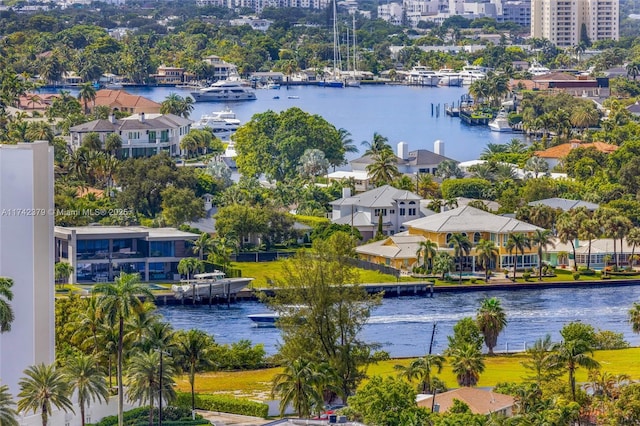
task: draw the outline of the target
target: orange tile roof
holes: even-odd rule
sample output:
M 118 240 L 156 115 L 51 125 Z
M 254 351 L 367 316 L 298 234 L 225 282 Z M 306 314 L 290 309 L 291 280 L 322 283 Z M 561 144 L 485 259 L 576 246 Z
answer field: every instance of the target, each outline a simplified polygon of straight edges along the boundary
M 96 92 L 95 104 L 96 106 L 105 105 L 113 109 L 120 109 L 125 108 L 136 112 L 155 113 L 159 112 L 161 105 L 158 103 L 138 95 L 133 95 L 121 90 L 115 90 L 103 89 Z
M 454 398 L 468 405 L 473 414 L 481 414 L 486 415 L 495 412 L 508 409 L 514 405 L 515 401 L 514 397 L 481 389 L 469 387 L 464 387 L 445 392 L 440 394 L 436 394 L 435 403 L 439 405 L 439 413 L 445 413 L 453 406 Z M 431 396 L 418 402 L 418 406 L 423 407 L 432 408 L 433 397 Z
M 542 158 L 565 158 L 571 150 L 578 148 L 587 148 L 592 147 L 601 152 L 609 154 L 615 151 L 619 148 L 617 145 L 608 144 L 603 142 L 583 143 L 578 140 L 571 140 L 570 142 L 555 146 L 543 151 L 535 151 L 535 156 Z
M 90 187 L 78 187 L 76 193 L 78 197 L 83 197 L 89 194 L 92 194 L 99 198 L 104 196 L 104 191 L 96 188 Z

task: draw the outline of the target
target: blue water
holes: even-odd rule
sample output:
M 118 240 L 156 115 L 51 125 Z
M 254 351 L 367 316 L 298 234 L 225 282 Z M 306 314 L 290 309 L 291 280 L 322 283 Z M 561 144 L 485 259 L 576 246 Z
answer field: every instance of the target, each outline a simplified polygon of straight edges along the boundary
M 505 143 L 515 137 L 522 138 L 521 134 L 504 134 L 492 132 L 485 126 L 468 126 L 459 119 L 446 116 L 444 112 L 444 103 L 457 104 L 462 94 L 467 94 L 468 87 L 421 87 L 374 85 L 364 85 L 359 88 L 323 88 L 315 86 L 297 86 L 275 90 L 256 90 L 258 100 L 252 101 L 225 103 L 196 103 L 190 118 L 197 120 L 204 114 L 230 107 L 244 123 L 255 114 L 269 110 L 280 111 L 296 106 L 307 112 L 320 115 L 336 127 L 347 129 L 358 146 L 364 140 L 371 141 L 374 131 L 389 138 L 389 142 L 394 148 L 399 141 L 408 142 L 409 150 L 422 149 L 434 150 L 434 141 L 441 140 L 445 142 L 445 155 L 459 161 L 475 160 L 488 143 Z M 126 88 L 129 93 L 141 95 L 161 103 L 171 92 L 188 97 L 189 89 L 155 87 L 151 88 Z M 435 113 L 435 105 L 441 105 L 439 118 Z M 298 96 L 290 100 L 288 96 Z M 434 114 L 430 113 L 434 104 Z M 281 99 L 272 99 L 277 95 Z
M 362 336 L 366 342 L 377 342 L 394 357 L 417 356 L 427 353 L 433 324 L 437 323 L 434 353 L 441 353 L 446 347 L 448 342 L 446 336 L 451 335 L 454 324 L 465 316 L 474 316 L 481 301 L 486 296 L 499 298 L 507 314 L 508 323 L 506 329 L 499 335 L 497 351 L 520 351 L 548 332 L 556 342 L 560 340 L 559 330 L 569 321 L 581 321 L 592 325 L 597 329 L 610 330 L 623 333 L 626 340 L 635 346 L 640 346 L 640 336 L 633 334 L 627 319 L 627 313 L 634 301 L 640 301 L 640 286 L 616 287 L 584 287 L 556 289 L 504 291 L 480 291 L 468 293 L 436 293 L 433 298 L 421 297 L 384 298 L 382 305 L 374 310 Z M 265 306 L 258 302 L 242 302 L 229 306 L 214 306 L 210 309 L 206 306 L 161 306 L 158 311 L 177 329 L 197 328 L 213 334 L 217 343 L 230 343 L 243 339 L 251 340 L 254 344 L 263 343 L 268 354 L 275 354 L 280 337 L 279 330 L 275 328 L 259 328 L 254 326 L 246 315 L 267 312 Z

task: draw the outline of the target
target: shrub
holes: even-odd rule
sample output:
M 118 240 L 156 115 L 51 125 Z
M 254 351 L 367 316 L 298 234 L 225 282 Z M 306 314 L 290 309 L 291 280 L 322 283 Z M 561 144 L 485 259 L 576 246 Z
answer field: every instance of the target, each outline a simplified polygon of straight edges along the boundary
M 596 271 L 592 269 L 588 269 L 585 267 L 581 267 L 577 270 L 579 271 L 581 275 L 590 276 L 594 276 L 596 275 Z
M 244 399 L 240 399 L 227 396 L 215 395 L 196 394 L 196 407 L 200 409 L 251 416 L 265 418 L 268 416 L 268 405 Z M 175 404 L 179 407 L 191 408 L 191 393 L 186 393 L 178 392 Z
M 579 272 L 574 272 L 572 275 L 574 280 L 576 280 L 576 281 L 580 279 L 581 273 Z
M 476 278 L 471 278 L 470 281 L 471 284 L 476 284 L 477 280 Z
M 207 420 L 203 420 L 202 415 L 196 415 L 196 421 L 191 420 L 191 412 L 190 408 L 171 406 L 163 408 L 163 424 L 169 426 L 192 425 L 202 425 L 211 424 Z M 148 425 L 149 407 L 140 407 L 124 412 L 124 423 L 127 425 Z M 94 426 L 113 426 L 118 424 L 118 420 L 117 416 L 107 416 Z M 159 410 L 156 406 L 154 409 L 154 418 L 158 420 L 158 414 Z
M 599 329 L 595 335 L 596 345 L 595 345 L 597 349 L 606 350 L 617 349 L 621 349 L 628 348 L 629 344 L 624 338 L 623 333 L 619 333 L 608 330 L 603 330 Z
M 522 274 L 523 278 L 525 281 L 529 281 L 531 277 L 531 274 L 528 272 L 526 272 Z

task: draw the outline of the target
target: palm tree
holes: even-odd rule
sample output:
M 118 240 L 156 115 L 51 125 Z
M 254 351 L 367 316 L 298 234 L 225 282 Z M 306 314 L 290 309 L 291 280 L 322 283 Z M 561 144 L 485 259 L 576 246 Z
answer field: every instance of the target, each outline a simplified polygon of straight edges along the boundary
M 432 270 L 432 261 L 435 257 L 437 253 L 438 244 L 428 239 L 425 241 L 423 241 L 418 244 L 418 250 L 416 251 L 417 261 L 418 264 L 421 256 L 424 256 L 424 260 L 423 267 L 426 270 Z M 429 267 L 426 265 L 429 264 Z
M 464 176 L 464 174 L 459 167 L 457 162 L 453 160 L 443 160 L 437 167 L 436 176 L 442 178 L 443 180 L 453 178 L 460 178 Z
M 343 149 L 345 153 L 355 153 L 359 152 L 357 146 L 353 144 L 353 140 L 350 133 L 345 128 L 339 128 L 338 131 L 340 139 L 341 140 Z
M 214 341 L 211 336 L 200 330 L 192 329 L 185 332 L 180 332 L 175 335 L 175 355 L 177 359 L 177 364 L 184 371 L 188 371 L 189 381 L 191 389 L 191 400 L 192 412 L 195 413 L 195 384 L 196 372 L 213 364 L 212 355 L 211 351 L 214 346 Z
M 101 294 L 99 302 L 102 313 L 109 322 L 109 324 L 118 324 L 117 371 L 118 397 L 118 425 L 123 426 L 123 406 L 124 402 L 123 379 L 123 359 L 124 351 L 123 342 L 125 330 L 125 320 L 133 314 L 140 311 L 143 307 L 143 303 L 138 296 L 141 296 L 148 300 L 153 300 L 153 295 L 147 286 L 145 286 L 140 283 L 138 274 L 121 273 L 116 279 L 114 283 L 97 284 L 94 288 L 94 293 Z
M 104 373 L 97 363 L 93 356 L 80 353 L 75 355 L 66 361 L 64 371 L 70 384 L 70 392 L 72 393 L 77 389 L 78 403 L 80 407 L 81 421 L 83 426 L 85 425 L 85 407 L 90 406 L 91 401 L 107 401 L 108 395 Z
M 198 255 L 200 260 L 204 259 L 204 256 L 210 253 L 213 249 L 213 240 L 210 235 L 211 234 L 206 233 L 202 233 L 193 243 L 192 249 L 193 253 Z
M 84 309 L 79 310 L 77 315 L 74 319 L 73 326 L 76 331 L 72 337 L 75 341 L 82 340 L 81 345 L 82 349 L 90 348 L 90 352 L 95 355 L 100 351 L 98 335 L 103 324 L 103 319 L 101 315 L 98 298 L 92 295 L 92 297 L 83 299 L 85 303 Z
M 579 225 L 581 220 L 585 219 L 584 215 L 569 211 L 571 212 L 566 212 L 560 215 L 556 223 L 556 227 L 557 235 L 562 243 L 565 244 L 569 242 L 572 248 L 574 263 L 574 270 L 577 271 L 576 253 L 576 249 L 574 241 L 579 237 Z
M 476 385 L 479 379 L 480 374 L 484 371 L 485 367 L 482 354 L 478 348 L 472 343 L 467 342 L 451 349 L 450 354 L 452 367 L 458 383 L 461 386 L 471 387 Z
M 581 222 L 579 230 L 580 236 L 581 239 L 588 240 L 588 248 L 587 265 L 587 269 L 590 269 L 591 251 L 592 244 L 592 240 L 598 237 L 601 230 L 601 226 L 598 220 L 594 219 L 588 219 Z
M 565 366 L 568 372 L 569 380 L 569 384 L 571 391 L 573 401 L 576 401 L 576 391 L 575 372 L 578 367 L 584 367 L 590 369 L 599 368 L 599 364 L 593 357 L 593 351 L 588 342 L 578 338 L 576 339 L 568 340 L 558 343 L 553 346 L 553 353 L 552 357 L 554 361 Z
M 95 88 L 91 82 L 84 82 L 80 87 L 78 96 L 78 100 L 83 101 L 85 114 L 89 114 L 88 101 L 94 101 L 96 97 L 96 92 Z
M 477 244 L 475 248 L 477 254 L 479 258 L 481 265 L 485 271 L 485 282 L 488 282 L 490 269 L 491 261 L 498 258 L 499 251 L 497 247 L 493 241 L 481 239 Z
M 534 382 L 537 386 L 542 387 L 544 383 L 549 382 L 561 375 L 558 364 L 553 358 L 553 354 L 552 350 L 554 345 L 549 334 L 546 334 L 544 338 L 537 339 L 532 346 L 526 349 L 527 360 L 522 362 L 523 367 L 528 370 L 532 371 L 533 375 L 525 377 L 525 380 Z
M 181 259 L 178 265 L 177 269 L 180 274 L 186 275 L 188 281 L 190 279 L 192 274 L 196 272 L 202 272 L 204 265 L 202 261 L 196 258 L 190 257 Z
M 17 396 L 21 398 L 18 402 L 18 411 L 22 412 L 31 411 L 34 413 L 41 409 L 42 426 L 47 426 L 48 418 L 52 412 L 52 406 L 65 411 L 73 411 L 73 404 L 69 398 L 70 394 L 70 389 L 68 381 L 65 375 L 52 364 L 48 365 L 42 364 L 27 367 L 23 374 L 27 375 L 19 381 L 20 392 Z
M 321 406 L 323 402 L 322 392 L 326 379 L 320 372 L 322 370 L 321 366 L 309 360 L 299 358 L 285 366 L 284 371 L 273 378 L 272 394 L 280 397 L 280 416 L 284 415 L 285 410 L 288 405 L 292 404 L 295 411 L 299 416 L 308 418 L 316 407 Z
M 629 316 L 629 321 L 632 326 L 633 333 L 640 334 L 640 303 L 635 302 L 632 307 L 628 312 Z
M 179 116 L 189 119 L 190 113 L 194 110 L 193 99 L 188 96 L 184 98 L 176 93 L 170 93 L 161 104 L 160 112 L 163 114 L 171 114 Z
M 535 179 L 541 174 L 546 174 L 549 170 L 549 165 L 546 160 L 540 157 L 534 156 L 526 161 L 524 168 L 525 171 L 529 171 L 533 173 Z
M 383 150 L 372 155 L 373 163 L 367 165 L 366 169 L 371 181 L 374 185 L 379 186 L 386 184 L 390 184 L 396 177 L 400 176 L 400 172 L 398 171 L 397 158 L 392 150 Z
M 69 278 L 73 272 L 73 266 L 67 262 L 62 261 L 55 264 L 54 270 L 55 280 L 61 283 L 68 282 Z
M 154 402 L 157 398 L 159 402 L 161 394 L 162 399 L 168 402 L 174 400 L 176 396 L 174 386 L 174 370 L 172 365 L 164 356 L 162 364 L 162 372 L 160 369 L 162 353 L 156 349 L 149 352 L 138 352 L 131 360 L 129 364 L 126 378 L 127 382 L 127 393 L 129 401 L 138 401 L 143 405 L 150 404 L 149 419 L 149 424 L 153 425 Z
M 372 142 L 365 141 L 361 142 L 361 145 L 367 147 L 366 152 L 365 150 L 364 155 L 368 155 L 372 156 L 381 152 L 386 151 L 391 151 L 393 154 L 393 149 L 388 143 L 388 138 L 381 135 L 376 132 L 374 132 L 373 138 Z
M 454 260 L 448 253 L 444 252 L 439 252 L 433 261 L 433 273 L 441 273 L 441 279 L 444 280 L 447 273 L 449 273 L 454 266 Z
M 472 248 L 472 244 L 466 235 L 459 233 L 453 233 L 449 241 L 449 246 L 454 249 L 454 257 L 458 259 L 459 273 L 459 283 L 462 284 L 462 273 L 464 256 L 468 256 Z
M 640 228 L 636 227 L 632 227 L 629 231 L 626 236 L 626 238 L 627 244 L 631 245 L 632 249 L 632 251 L 630 257 L 630 264 L 635 255 L 634 256 L 635 249 L 639 244 L 640 246 Z
M 497 343 L 498 334 L 507 326 L 506 314 L 501 306 L 499 299 L 495 298 L 485 298 L 478 310 L 476 319 L 479 328 L 484 336 L 485 343 L 489 350 L 489 355 L 493 355 L 494 353 L 493 349 Z
M 122 139 L 119 134 L 115 133 L 111 133 L 106 136 L 105 141 L 105 151 L 106 151 L 117 158 L 119 158 L 120 149 L 122 148 Z
M 9 302 L 13 300 L 13 295 L 11 288 L 13 285 L 13 280 L 6 277 L 0 277 L 0 333 L 6 332 L 11 330 L 11 324 L 14 319 L 14 312 Z
M 514 283 L 516 281 L 517 261 L 518 252 L 520 251 L 524 259 L 524 248 L 531 248 L 531 244 L 529 238 L 525 234 L 521 233 L 516 233 L 514 234 L 510 234 L 508 238 L 506 248 L 510 253 L 515 250 L 515 254 L 513 259 L 514 263 L 513 278 Z
M 7 385 L 0 385 L 0 425 L 13 426 L 18 426 L 19 424 L 16 418 L 18 414 L 16 410 L 13 407 L 15 404 L 12 398 Z
M 534 233 L 530 239 L 530 243 L 538 248 L 538 275 L 539 281 L 542 281 L 542 258 L 543 250 L 546 250 L 548 246 L 555 248 L 555 244 L 553 241 L 553 235 L 552 231 L 548 230 L 541 230 L 539 229 L 534 231 Z
M 428 355 L 413 360 L 408 366 L 396 365 L 394 368 L 399 371 L 399 375 L 406 378 L 410 381 L 417 379 L 419 380 L 418 391 L 425 394 L 432 394 L 434 390 L 432 383 L 432 373 L 435 369 L 439 375 L 441 373 L 445 360 L 444 356 L 428 354 Z
M 628 63 L 626 67 L 627 75 L 633 78 L 634 82 L 635 81 L 637 76 L 640 75 L 640 62 L 634 61 L 629 63 Z

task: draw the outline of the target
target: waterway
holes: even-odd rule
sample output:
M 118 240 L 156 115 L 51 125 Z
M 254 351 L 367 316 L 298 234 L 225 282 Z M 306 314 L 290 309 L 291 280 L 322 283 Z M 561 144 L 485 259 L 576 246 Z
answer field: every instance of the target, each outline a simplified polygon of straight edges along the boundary
M 560 329 L 570 321 L 580 321 L 593 325 L 596 329 L 609 330 L 623 333 L 626 340 L 634 346 L 640 346 L 640 336 L 633 334 L 627 319 L 627 314 L 633 303 L 640 300 L 640 286 L 609 287 L 603 286 L 510 291 L 494 290 L 483 290 L 465 293 L 437 293 L 432 297 L 405 297 L 384 299 L 382 305 L 375 309 L 361 336 L 366 342 L 377 342 L 393 357 L 419 356 L 428 352 L 433 324 L 437 324 L 433 352 L 440 353 L 448 346 L 447 336 L 452 334 L 453 325 L 467 315 L 473 317 L 484 297 L 496 297 L 500 299 L 507 315 L 508 325 L 499 337 L 497 351 L 521 351 L 538 339 L 549 333 L 554 341 L 560 341 Z M 158 311 L 177 329 L 197 328 L 213 334 L 217 343 L 231 343 L 243 339 L 251 340 L 253 344 L 263 343 L 268 354 L 275 354 L 281 334 L 277 328 L 256 327 L 246 316 L 250 314 L 268 312 L 263 304 L 251 301 L 232 304 L 229 308 L 225 305 L 203 306 L 161 306 Z
M 443 105 L 458 103 L 462 95 L 468 94 L 468 87 L 423 87 L 392 85 L 364 85 L 359 88 L 325 88 L 314 86 L 292 86 L 288 90 L 284 87 L 279 90 L 256 89 L 257 101 L 221 103 L 196 102 L 190 118 L 196 120 L 204 114 L 230 107 L 244 123 L 254 115 L 268 110 L 282 111 L 292 107 L 298 107 L 307 112 L 320 115 L 336 127 L 348 130 L 357 146 L 362 141 L 371 141 L 374 131 L 386 137 L 394 148 L 399 141 L 408 142 L 409 150 L 422 149 L 434 150 L 434 141 L 441 140 L 445 143 L 445 155 L 459 161 L 476 160 L 488 143 L 505 143 L 515 137 L 522 138 L 522 134 L 509 134 L 492 132 L 487 126 L 469 126 L 459 119 L 446 116 Z M 134 87 L 125 89 L 130 93 L 141 95 L 160 103 L 172 92 L 184 97 L 189 95 L 189 89 L 167 87 Z M 436 109 L 439 104 L 439 115 Z

